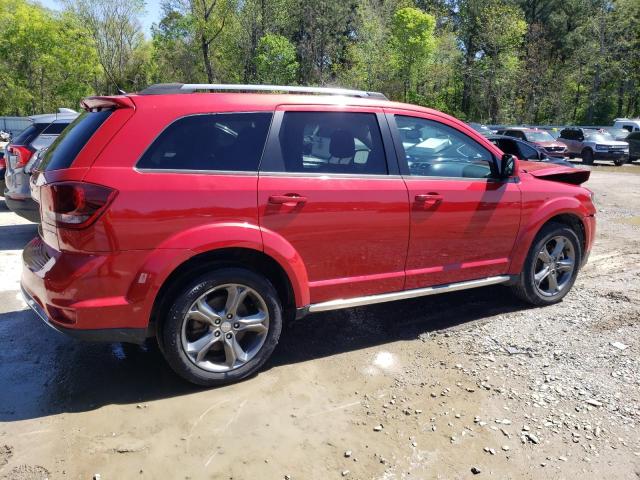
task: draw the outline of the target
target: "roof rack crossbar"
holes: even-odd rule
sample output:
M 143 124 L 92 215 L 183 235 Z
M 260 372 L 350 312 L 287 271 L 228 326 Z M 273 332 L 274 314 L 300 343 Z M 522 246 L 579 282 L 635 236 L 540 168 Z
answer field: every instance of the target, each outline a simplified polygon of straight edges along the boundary
M 388 99 L 383 93 L 340 88 L 326 87 L 291 86 L 273 85 L 254 85 L 232 84 L 192 84 L 170 83 L 168 84 L 159 84 L 151 85 L 138 93 L 145 95 L 187 93 L 191 93 L 204 90 L 209 91 L 263 92 L 309 93 L 309 94 L 337 95 L 366 98 L 373 98 Z

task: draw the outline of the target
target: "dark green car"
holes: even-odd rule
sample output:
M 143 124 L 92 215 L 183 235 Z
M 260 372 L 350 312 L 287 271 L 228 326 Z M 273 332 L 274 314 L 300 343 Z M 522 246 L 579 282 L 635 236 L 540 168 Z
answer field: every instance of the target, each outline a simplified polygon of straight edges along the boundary
M 630 133 L 625 140 L 629 145 L 629 162 L 640 159 L 640 131 Z

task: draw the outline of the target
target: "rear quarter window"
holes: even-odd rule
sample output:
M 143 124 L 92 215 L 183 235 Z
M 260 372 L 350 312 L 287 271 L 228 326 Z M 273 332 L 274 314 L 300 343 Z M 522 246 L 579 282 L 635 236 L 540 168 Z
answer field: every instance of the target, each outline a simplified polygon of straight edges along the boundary
M 69 168 L 79 153 L 92 136 L 112 113 L 112 110 L 104 110 L 97 112 L 84 112 L 73 121 L 57 138 L 48 150 L 44 157 L 40 167 L 41 170 L 55 170 Z
M 26 128 L 10 141 L 14 145 L 29 145 L 45 128 L 49 124 L 38 123 L 34 123 Z
M 257 172 L 272 117 L 272 112 L 252 112 L 250 113 L 227 113 L 194 115 L 181 118 L 169 125 L 150 146 L 137 163 L 138 169 L 161 170 L 231 171 L 240 171 Z

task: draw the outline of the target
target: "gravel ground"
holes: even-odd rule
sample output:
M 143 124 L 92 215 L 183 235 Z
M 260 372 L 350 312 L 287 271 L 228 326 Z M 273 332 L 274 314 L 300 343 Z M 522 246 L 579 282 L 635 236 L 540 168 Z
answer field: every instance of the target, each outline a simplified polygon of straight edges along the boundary
M 598 233 L 596 245 L 572 292 L 557 306 L 535 309 L 523 305 L 501 286 L 310 316 L 285 331 L 275 356 L 262 372 L 242 384 L 206 391 L 185 384 L 169 370 L 156 348 L 79 343 L 46 328 L 25 307 L 18 295 L 20 249 L 36 232 L 0 204 L 0 339 L 4 347 L 0 351 L 0 479 L 121 478 L 303 479 L 552 478 L 595 478 L 636 479 L 640 477 L 640 165 L 619 168 L 595 167 L 588 186 L 598 194 Z

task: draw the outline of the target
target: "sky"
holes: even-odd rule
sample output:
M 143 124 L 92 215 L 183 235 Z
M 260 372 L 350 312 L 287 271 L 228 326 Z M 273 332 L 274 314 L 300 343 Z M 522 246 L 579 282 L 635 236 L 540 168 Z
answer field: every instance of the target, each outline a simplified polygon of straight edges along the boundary
M 146 36 L 150 38 L 151 30 L 151 25 L 154 23 L 158 23 L 161 17 L 161 0 L 145 0 L 145 8 L 146 12 L 139 19 L 143 27 Z M 62 2 L 58 0 L 37 0 L 45 7 L 55 10 L 62 10 Z

